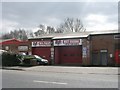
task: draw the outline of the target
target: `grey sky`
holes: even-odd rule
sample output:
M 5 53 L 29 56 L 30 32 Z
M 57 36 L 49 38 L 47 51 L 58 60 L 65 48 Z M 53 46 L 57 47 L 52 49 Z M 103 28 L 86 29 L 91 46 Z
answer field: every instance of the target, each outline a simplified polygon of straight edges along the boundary
M 23 28 L 30 29 L 34 31 L 36 31 L 39 24 L 43 24 L 50 25 L 56 27 L 57 27 L 63 22 L 66 17 L 75 18 L 80 18 L 82 21 L 87 30 L 102 30 L 113 29 L 117 29 L 118 25 L 118 3 L 116 2 L 77 2 L 2 2 L 2 29 L 0 26 L 0 30 L 4 31 L 2 32 L 7 32 L 16 28 Z

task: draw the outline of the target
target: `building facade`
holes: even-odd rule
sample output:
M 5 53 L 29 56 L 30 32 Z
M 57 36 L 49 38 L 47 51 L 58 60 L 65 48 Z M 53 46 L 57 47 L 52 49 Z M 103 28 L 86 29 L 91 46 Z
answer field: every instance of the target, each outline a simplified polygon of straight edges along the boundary
M 29 54 L 38 55 L 48 60 L 49 62 L 49 64 L 62 65 L 79 65 L 104 66 L 109 66 L 120 65 L 120 33 L 118 33 L 118 31 L 111 32 L 113 31 L 110 31 L 106 32 L 92 32 L 74 33 L 55 34 L 44 35 L 39 37 L 33 38 L 29 38 L 29 40 L 27 41 L 21 41 L 16 39 L 12 39 L 3 41 L 0 43 L 2 47 L 0 48 L 4 50 L 5 50 L 9 52 L 18 53 L 24 53 L 22 52 Z
M 118 33 L 105 33 L 103 34 L 91 34 L 90 37 L 90 41 L 91 45 L 90 43 L 91 49 L 91 65 L 105 65 L 103 66 L 111 65 L 115 65 L 116 63 L 116 61 L 120 61 L 120 54 L 119 52 L 117 56 L 115 53 L 119 51 L 120 51 L 120 46 L 119 48 L 120 43 L 119 40 L 120 42 L 120 37 L 117 36 L 120 36 L 120 34 Z M 116 58 L 119 58 L 119 60 L 116 60 Z
M 54 52 L 54 60 L 55 62 L 53 63 L 58 64 L 73 65 L 87 65 L 89 62 L 89 40 L 88 42 L 87 37 L 81 36 L 77 37 L 71 36 L 73 37 L 65 37 L 59 38 L 57 37 L 53 38 Z
M 34 55 L 38 55 L 45 59 L 46 59 L 50 62 L 48 63 L 51 64 L 51 53 L 52 43 L 51 39 L 52 41 L 52 37 L 42 37 L 38 38 L 32 38 L 28 40 L 31 42 L 31 51 L 33 52 L 30 52 Z
M 11 53 L 16 53 L 16 54 L 20 53 L 24 53 L 29 54 L 31 53 L 31 43 L 30 45 L 29 41 L 23 41 L 19 40 L 12 38 L 14 39 L 2 40 L 2 42 L 0 42 L 1 48 L 3 50 L 5 50 Z
M 37 38 L 30 38 L 29 41 L 31 42 L 32 50 L 32 54 L 35 54 L 40 56 L 46 59 L 48 59 L 50 64 L 61 64 L 70 65 L 68 64 L 77 65 L 87 65 L 90 61 L 89 56 L 90 58 L 89 54 L 90 56 L 89 47 L 89 40 L 88 42 L 87 38 L 89 34 L 87 33 L 72 33 L 66 34 L 66 33 L 64 34 L 56 34 L 49 36 L 50 35 L 46 36 L 45 35 Z
M 32 38 L 28 40 L 30 41 L 32 48 L 32 54 L 36 54 L 49 60 L 50 64 L 63 65 L 63 64 L 68 65 L 86 65 L 103 66 L 109 66 L 117 64 L 120 64 L 120 42 L 119 44 L 120 38 L 120 32 L 119 34 L 117 30 L 114 30 L 114 33 L 113 31 L 103 32 L 92 32 L 74 33 L 68 33 L 60 34 L 46 35 L 36 38 Z

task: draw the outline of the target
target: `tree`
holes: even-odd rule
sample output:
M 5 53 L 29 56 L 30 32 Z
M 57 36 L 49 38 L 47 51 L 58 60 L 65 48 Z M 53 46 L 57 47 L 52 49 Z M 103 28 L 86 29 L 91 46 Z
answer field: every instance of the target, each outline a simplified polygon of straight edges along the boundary
M 11 35 L 8 33 L 4 34 L 0 37 L 3 39 L 11 39 Z
M 47 30 L 46 33 L 48 34 L 55 33 L 55 28 L 51 26 L 47 26 Z
M 30 32 L 29 35 L 29 37 L 34 37 L 33 32 Z
M 34 31 L 35 36 L 39 36 L 43 34 L 45 34 L 45 25 L 41 24 L 38 26 L 39 28 L 35 33 Z
M 54 32 L 57 33 L 63 33 L 63 30 L 60 28 L 56 28 L 58 29 Z
M 85 30 L 85 28 L 84 28 L 82 23 L 80 19 L 76 18 L 77 19 L 70 18 L 66 18 L 68 19 L 65 19 L 64 23 L 60 24 L 60 25 L 56 32 L 64 33 L 65 32 L 84 32 Z
M 40 23 L 39 28 L 35 33 L 34 31 L 35 36 L 39 36 L 44 34 L 48 34 L 55 33 L 55 28 L 51 26 L 46 26 L 42 24 L 41 25 Z
M 37 30 L 39 31 L 34 32 L 35 36 L 39 36 L 46 33 L 44 32 L 46 31 L 41 30 Z
M 27 37 L 34 37 L 33 31 L 31 30 L 26 30 Z
M 28 38 L 27 34 L 25 30 L 26 29 L 17 29 L 19 30 L 15 29 L 17 30 L 11 31 L 10 32 L 3 35 L 2 34 L 2 39 L 10 39 L 14 38 L 22 40 L 27 40 Z

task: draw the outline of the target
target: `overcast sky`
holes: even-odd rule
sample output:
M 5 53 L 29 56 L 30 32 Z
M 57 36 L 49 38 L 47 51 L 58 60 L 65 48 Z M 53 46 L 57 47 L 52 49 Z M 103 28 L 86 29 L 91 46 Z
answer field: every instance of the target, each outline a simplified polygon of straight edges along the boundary
M 3 33 L 6 32 L 19 28 L 23 28 L 30 29 L 34 31 L 36 31 L 39 24 L 43 24 L 52 26 L 57 27 L 63 22 L 64 22 L 64 19 L 68 17 L 73 18 L 77 18 L 81 19 L 87 31 L 92 30 L 110 30 L 117 29 L 118 27 L 118 2 L 2 2 L 2 9 L 0 9 L 0 10 L 2 13 L 2 28 L 0 25 L 0 29 Z

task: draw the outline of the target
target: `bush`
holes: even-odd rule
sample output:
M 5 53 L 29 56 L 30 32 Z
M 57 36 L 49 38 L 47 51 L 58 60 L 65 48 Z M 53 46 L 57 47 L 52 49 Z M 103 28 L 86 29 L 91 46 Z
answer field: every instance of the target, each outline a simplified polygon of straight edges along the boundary
M 2 52 L 2 66 L 15 66 L 20 64 L 20 60 L 18 60 L 18 57 L 17 59 L 16 54 L 12 54 L 4 52 L 3 54 Z

